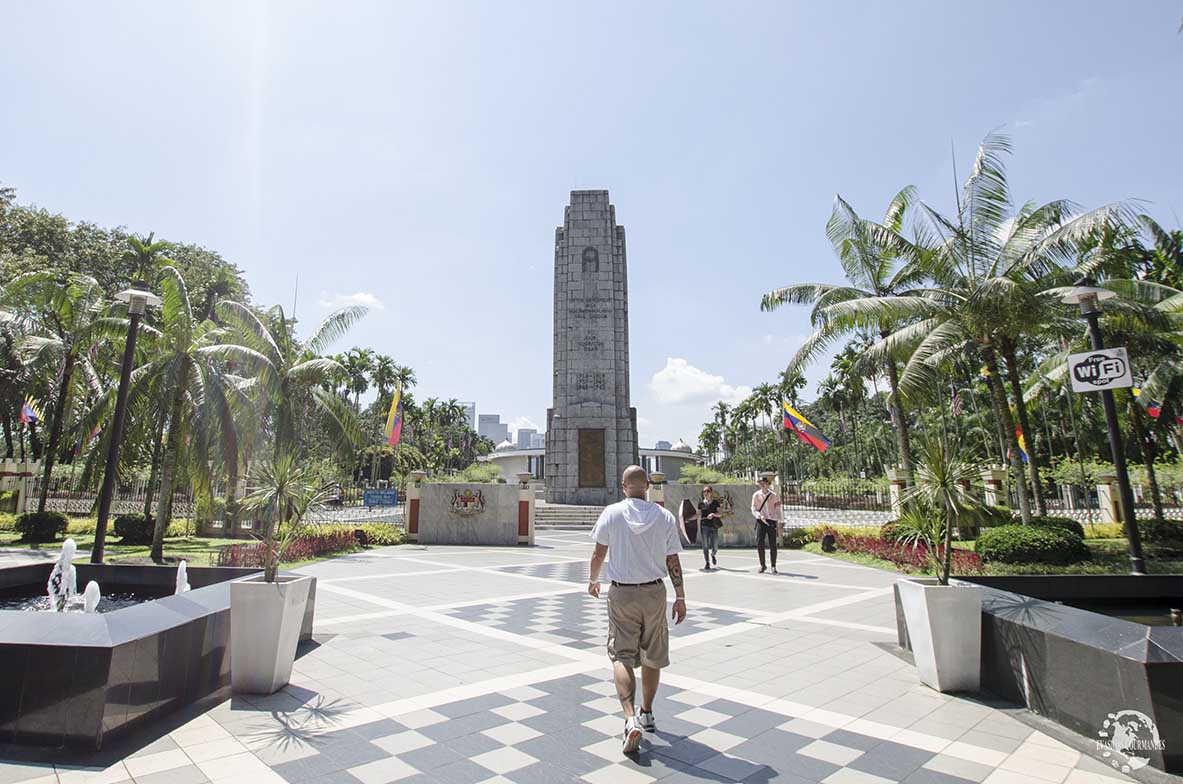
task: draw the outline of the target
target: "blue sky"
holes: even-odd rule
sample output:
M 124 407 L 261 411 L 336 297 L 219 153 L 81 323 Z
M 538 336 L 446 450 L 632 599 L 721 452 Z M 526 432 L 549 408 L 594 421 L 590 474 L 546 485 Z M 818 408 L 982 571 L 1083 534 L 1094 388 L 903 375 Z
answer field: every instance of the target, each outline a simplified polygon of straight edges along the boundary
M 999 126 L 1013 136 L 1012 183 L 1017 200 L 1071 199 L 1086 207 L 1137 196 L 1164 225 L 1179 226 L 1183 205 L 1180 153 L 1183 6 L 1174 2 L 821 3 L 598 3 L 189 2 L 5 3 L 0 12 L 0 181 L 18 188 L 18 198 L 65 214 L 210 246 L 245 269 L 257 302 L 290 304 L 299 274 L 299 316 L 306 324 L 346 300 L 376 304 L 350 338 L 417 368 L 417 395 L 476 399 L 480 412 L 543 425 L 550 394 L 553 233 L 572 189 L 608 188 L 629 237 L 632 386 L 644 446 L 660 438 L 693 442 L 712 402 L 774 377 L 809 330 L 804 308 L 760 314 L 759 296 L 779 284 L 840 278 L 823 230 L 836 191 L 867 216 L 879 216 L 892 194 L 909 182 L 938 209 L 952 203 L 951 145 L 963 172 L 981 136 Z M 827 368 L 814 366 L 808 395 Z

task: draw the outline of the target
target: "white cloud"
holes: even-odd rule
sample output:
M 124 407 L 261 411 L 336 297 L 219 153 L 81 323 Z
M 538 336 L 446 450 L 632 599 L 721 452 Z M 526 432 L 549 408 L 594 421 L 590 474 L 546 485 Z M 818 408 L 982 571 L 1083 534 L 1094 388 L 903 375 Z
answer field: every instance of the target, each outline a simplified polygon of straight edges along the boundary
M 521 429 L 532 429 L 539 432 L 544 430 L 539 426 L 528 416 L 521 416 L 508 423 L 509 429 L 515 433 Z
M 730 404 L 736 403 L 751 394 L 751 387 L 727 384 L 722 376 L 712 375 L 690 364 L 683 358 L 667 358 L 665 367 L 655 373 L 648 385 L 653 398 L 660 404 L 677 404 L 699 402 L 713 402 L 722 400 Z
M 343 307 L 360 305 L 375 310 L 382 310 L 384 306 L 383 302 L 374 294 L 370 292 L 361 291 L 350 294 L 336 293 L 330 295 L 323 291 L 318 303 L 323 308 L 335 310 Z

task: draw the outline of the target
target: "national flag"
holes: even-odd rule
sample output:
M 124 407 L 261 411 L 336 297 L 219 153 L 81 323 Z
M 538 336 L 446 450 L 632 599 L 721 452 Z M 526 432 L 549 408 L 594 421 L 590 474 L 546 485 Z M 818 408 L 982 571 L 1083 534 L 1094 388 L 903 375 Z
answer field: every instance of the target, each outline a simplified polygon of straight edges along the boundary
M 811 445 L 819 451 L 824 453 L 831 443 L 819 429 L 810 422 L 799 412 L 790 406 L 788 402 L 783 402 L 783 425 L 785 429 L 793 430 L 801 440 Z
M 39 407 L 31 396 L 27 396 L 22 406 L 20 417 L 21 423 L 35 423 L 40 422 L 43 417 Z
M 1151 401 L 1146 408 L 1149 416 L 1156 419 L 1160 417 L 1162 410 L 1162 401 Z
M 396 389 L 392 400 L 384 433 L 387 443 L 392 447 L 397 446 L 401 437 L 401 433 L 403 421 L 403 412 L 401 396 L 401 385 Z
M 1024 434 L 1021 426 L 1017 424 L 1015 426 L 1015 433 L 1020 453 L 1021 460 L 1024 464 L 1028 463 L 1029 458 Z

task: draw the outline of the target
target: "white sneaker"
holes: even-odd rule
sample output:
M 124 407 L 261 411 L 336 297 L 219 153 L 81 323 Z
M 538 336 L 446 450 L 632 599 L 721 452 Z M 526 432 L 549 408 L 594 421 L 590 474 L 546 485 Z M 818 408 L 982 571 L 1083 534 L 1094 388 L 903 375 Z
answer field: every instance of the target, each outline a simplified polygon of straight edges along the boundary
M 638 712 L 637 717 L 638 724 L 646 732 L 655 732 L 656 728 L 655 719 L 652 712 L 646 712 L 642 710 Z
M 623 736 L 623 754 L 629 754 L 634 753 L 638 750 L 643 734 L 641 726 L 635 717 L 631 717 L 626 720 Z

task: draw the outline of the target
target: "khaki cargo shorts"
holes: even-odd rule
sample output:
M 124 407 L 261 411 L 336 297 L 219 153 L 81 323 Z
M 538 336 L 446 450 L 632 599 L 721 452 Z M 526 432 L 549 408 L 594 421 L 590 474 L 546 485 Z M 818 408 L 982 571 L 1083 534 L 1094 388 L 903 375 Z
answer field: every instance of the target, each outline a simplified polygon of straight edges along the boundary
M 639 665 L 654 668 L 662 668 L 669 665 L 669 651 L 666 594 L 664 580 L 653 584 L 638 586 L 611 585 L 607 599 L 609 628 L 607 642 L 607 651 L 610 659 L 634 668 Z

